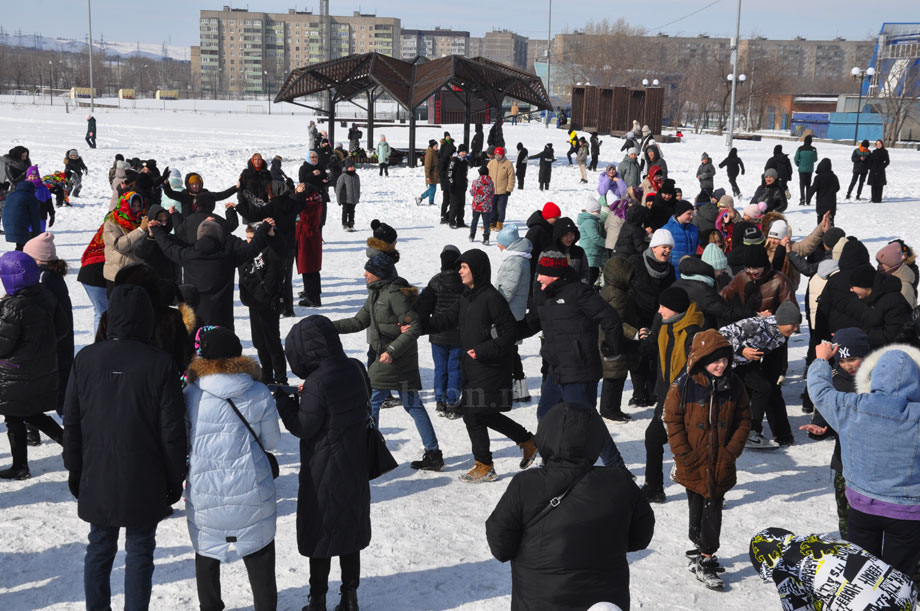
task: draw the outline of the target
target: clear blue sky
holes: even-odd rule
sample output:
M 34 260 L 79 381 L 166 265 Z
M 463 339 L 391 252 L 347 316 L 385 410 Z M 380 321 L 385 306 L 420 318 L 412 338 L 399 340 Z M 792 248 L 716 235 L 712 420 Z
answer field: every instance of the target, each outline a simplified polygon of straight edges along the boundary
M 861 39 L 877 33 L 883 21 L 920 22 L 920 0 L 743 0 L 741 29 L 743 38 L 755 33 L 770 38 L 791 38 L 799 34 L 810 39 L 825 39 L 840 36 L 850 39 Z M 359 2 L 348 0 L 330 0 L 333 15 L 350 15 L 354 10 L 401 18 L 403 28 L 431 29 L 436 26 L 469 31 L 478 37 L 495 27 L 505 27 L 528 37 L 546 39 L 549 0 L 448 0 L 366 0 Z M 93 37 L 116 41 L 182 45 L 198 44 L 199 9 L 219 9 L 226 3 L 238 8 L 271 12 L 286 12 L 288 8 L 318 12 L 319 0 L 253 0 L 248 2 L 221 0 L 208 4 L 178 0 L 135 1 L 93 0 Z M 630 23 L 652 30 L 700 9 L 698 13 L 658 30 L 673 35 L 694 35 L 705 33 L 714 36 L 733 36 L 737 1 L 721 0 L 706 8 L 714 0 L 605 0 L 554 0 L 552 18 L 553 33 L 580 28 L 588 21 L 606 17 L 614 21 L 621 16 Z M 83 39 L 86 35 L 87 9 L 85 0 L 32 0 L 28 2 L 5 0 L 3 26 L 6 31 Z

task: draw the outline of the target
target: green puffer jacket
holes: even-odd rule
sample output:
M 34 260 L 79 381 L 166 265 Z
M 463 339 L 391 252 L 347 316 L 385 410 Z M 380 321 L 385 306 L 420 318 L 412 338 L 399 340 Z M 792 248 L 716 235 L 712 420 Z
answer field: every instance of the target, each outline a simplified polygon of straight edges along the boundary
M 418 361 L 417 341 L 421 332 L 421 326 L 413 307 L 418 290 L 401 277 L 376 281 L 368 285 L 368 299 L 354 317 L 334 321 L 335 329 L 341 334 L 358 332 L 367 329 L 367 343 L 380 355 L 386 350 L 394 361 L 389 364 L 383 364 L 377 359 L 367 368 L 372 388 L 386 390 L 421 390 L 421 384 Z M 411 329 L 405 333 L 400 333 L 400 324 L 405 324 L 408 318 Z
M 608 260 L 603 269 L 604 286 L 599 295 L 617 311 L 622 322 L 624 336 L 628 340 L 634 339 L 638 331 L 635 318 L 632 314 L 631 300 L 627 297 L 634 271 L 625 257 L 613 257 Z M 610 361 L 602 361 L 604 379 L 622 379 L 627 376 L 629 363 L 628 358 L 622 358 Z M 599 334 L 599 350 L 604 341 L 604 334 L 602 329 Z
M 590 267 L 602 267 L 606 261 L 607 257 L 606 243 L 606 233 L 604 226 L 599 216 L 585 211 L 582 211 L 577 218 L 577 224 L 579 229 L 580 237 L 578 244 L 585 252 L 588 259 L 588 263 Z

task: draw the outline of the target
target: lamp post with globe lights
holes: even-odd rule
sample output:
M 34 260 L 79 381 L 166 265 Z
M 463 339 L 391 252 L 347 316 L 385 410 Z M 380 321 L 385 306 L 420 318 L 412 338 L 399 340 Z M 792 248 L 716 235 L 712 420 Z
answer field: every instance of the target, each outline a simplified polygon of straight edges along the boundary
M 747 78 L 745 74 L 738 75 L 736 81 L 734 73 L 727 75 L 726 79 L 731 86 L 731 103 L 729 123 L 729 131 L 727 139 L 728 147 L 731 148 L 733 141 L 733 135 L 735 124 L 736 87 L 743 86 Z
M 862 92 L 862 80 L 867 77 L 870 78 L 875 75 L 875 69 L 870 66 L 866 69 L 862 69 L 858 67 L 853 67 L 851 71 L 851 75 L 859 84 L 859 94 L 853 143 L 854 147 L 857 143 L 858 137 L 858 131 L 860 115 L 862 108 L 861 104 Z

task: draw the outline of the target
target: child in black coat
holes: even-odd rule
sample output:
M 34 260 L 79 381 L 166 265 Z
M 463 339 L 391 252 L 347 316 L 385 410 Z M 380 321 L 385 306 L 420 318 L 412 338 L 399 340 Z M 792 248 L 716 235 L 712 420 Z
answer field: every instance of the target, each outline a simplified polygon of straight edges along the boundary
M 283 296 L 282 283 L 284 272 L 282 265 L 283 252 L 275 252 L 279 249 L 283 251 L 283 241 L 279 237 L 269 238 L 269 245 L 254 258 L 239 267 L 239 279 L 240 299 L 249 309 L 252 342 L 257 352 L 262 371 L 262 383 L 275 384 L 287 385 L 287 367 L 280 337 L 279 321 L 283 306 Z M 257 225 L 249 225 L 246 229 L 246 240 L 251 243 L 256 233 Z

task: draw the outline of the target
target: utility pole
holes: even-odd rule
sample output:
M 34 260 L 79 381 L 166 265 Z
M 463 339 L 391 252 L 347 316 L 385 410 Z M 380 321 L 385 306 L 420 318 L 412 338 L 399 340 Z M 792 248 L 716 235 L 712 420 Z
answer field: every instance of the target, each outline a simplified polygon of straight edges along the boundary
M 551 67 L 551 49 L 552 43 L 551 26 L 552 4 L 552 0 L 549 0 L 548 26 L 547 49 L 547 91 L 548 101 L 551 107 L 552 106 Z M 546 117 L 545 128 L 549 129 L 549 111 L 547 111 Z
M 89 36 L 88 40 L 89 62 L 89 75 L 90 83 L 91 105 L 91 113 L 94 113 L 94 91 L 93 68 L 93 47 L 91 23 L 91 0 L 87 0 L 88 4 L 88 20 Z
M 741 0 L 738 0 L 735 37 L 732 41 L 731 55 L 732 67 L 731 101 L 729 127 L 729 131 L 727 139 L 727 147 L 731 150 L 733 143 L 733 138 L 736 98 L 736 92 L 738 80 L 738 71 L 737 67 L 738 59 L 738 50 L 740 35 Z

